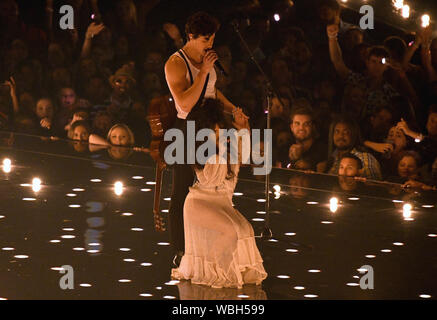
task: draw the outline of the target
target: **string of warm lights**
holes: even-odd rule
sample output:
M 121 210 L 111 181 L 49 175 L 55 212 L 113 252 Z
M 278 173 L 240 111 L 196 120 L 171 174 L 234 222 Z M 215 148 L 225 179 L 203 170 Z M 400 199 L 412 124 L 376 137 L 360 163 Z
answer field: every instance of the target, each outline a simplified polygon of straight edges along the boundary
M 395 10 L 402 18 L 406 19 L 410 19 L 412 15 L 413 10 L 411 6 L 411 2 L 410 4 L 403 0 L 391 0 L 393 6 Z M 431 22 L 431 18 L 429 14 L 425 13 L 421 16 L 421 25 L 424 29 L 425 28 L 429 26 Z M 279 18 L 279 14 L 276 13 L 274 16 L 274 21 L 279 21 L 278 16 Z M 344 0 L 340 0 L 340 2 L 346 4 L 354 1 Z M 369 4 L 370 1 L 366 0 L 361 0 L 360 2 L 364 4 Z
M 412 9 L 411 9 L 410 5 L 405 2 L 403 1 L 405 0 L 392 0 L 392 3 L 397 12 L 405 19 L 409 19 L 410 18 Z M 423 14 L 421 17 L 421 25 L 424 29 L 430 25 L 431 19 L 429 14 Z

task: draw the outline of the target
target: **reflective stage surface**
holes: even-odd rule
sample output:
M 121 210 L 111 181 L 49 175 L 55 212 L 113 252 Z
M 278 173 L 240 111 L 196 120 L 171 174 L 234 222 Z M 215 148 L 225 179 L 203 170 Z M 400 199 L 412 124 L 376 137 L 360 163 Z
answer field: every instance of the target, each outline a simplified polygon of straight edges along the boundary
M 168 232 L 160 233 L 154 230 L 152 209 L 155 173 L 154 161 L 145 153 L 120 150 L 89 152 L 86 145 L 83 153 L 76 153 L 83 147 L 60 141 L 44 141 L 39 138 L 2 134 L 1 159 L 0 254 L 0 298 L 9 299 L 300 299 L 435 299 L 437 295 L 437 217 L 435 192 L 402 192 L 396 185 L 363 183 L 315 174 L 305 174 L 274 168 L 271 177 L 270 225 L 273 235 L 269 241 L 258 237 L 257 241 L 268 276 L 261 287 L 248 286 L 241 289 L 213 289 L 170 280 L 172 254 Z M 257 235 L 261 234 L 267 217 L 265 211 L 264 181 L 255 179 L 247 167 L 242 169 L 233 202 L 252 224 Z M 60 280 L 64 275 L 59 269 L 65 265 L 72 266 L 74 273 L 74 289 L 60 289 Z M 164 177 L 161 208 L 166 219 L 169 202 L 171 172 L 167 171 Z M 359 269 L 367 265 L 373 269 L 373 289 L 360 289 L 360 279 L 371 274 Z M 124 184 L 113 187 L 118 180 Z M 123 161 L 113 158 L 126 157 Z

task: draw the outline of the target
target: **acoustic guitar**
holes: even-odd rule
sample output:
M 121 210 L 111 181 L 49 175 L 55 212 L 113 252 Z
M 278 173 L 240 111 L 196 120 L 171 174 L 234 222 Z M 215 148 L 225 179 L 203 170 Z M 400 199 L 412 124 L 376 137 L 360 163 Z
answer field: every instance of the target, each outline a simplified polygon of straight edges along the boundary
M 166 167 L 166 163 L 164 159 L 164 151 L 169 142 L 163 141 L 165 132 L 173 126 L 177 117 L 177 114 L 173 98 L 169 94 L 152 99 L 148 107 L 147 117 L 152 133 L 152 140 L 149 148 L 151 157 L 155 160 L 156 164 L 155 177 L 155 186 L 153 212 L 154 216 L 154 224 L 156 230 L 162 232 L 166 230 L 164 220 L 160 212 L 160 205 L 163 173 Z

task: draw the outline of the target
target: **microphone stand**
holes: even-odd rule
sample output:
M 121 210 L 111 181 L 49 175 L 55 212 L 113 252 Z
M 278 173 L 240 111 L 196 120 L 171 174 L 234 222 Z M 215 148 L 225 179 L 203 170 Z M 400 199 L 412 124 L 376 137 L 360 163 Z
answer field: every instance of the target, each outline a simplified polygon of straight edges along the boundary
M 284 107 L 278 95 L 269 78 L 264 71 L 255 58 L 247 43 L 243 37 L 239 29 L 238 22 L 234 21 L 231 23 L 233 27 L 245 49 L 256 66 L 260 73 L 263 77 L 267 88 L 267 118 L 266 129 L 270 130 L 271 110 L 271 105 L 272 99 L 275 95 L 278 99 L 280 104 Z M 265 188 L 266 202 L 265 204 L 266 216 L 264 229 L 261 235 L 263 239 L 270 239 L 272 236 L 272 232 L 270 228 L 270 193 L 269 189 L 270 181 L 270 172 L 268 175 L 266 171 Z M 273 150 L 269 150 L 269 144 L 264 143 L 264 155 L 268 154 Z

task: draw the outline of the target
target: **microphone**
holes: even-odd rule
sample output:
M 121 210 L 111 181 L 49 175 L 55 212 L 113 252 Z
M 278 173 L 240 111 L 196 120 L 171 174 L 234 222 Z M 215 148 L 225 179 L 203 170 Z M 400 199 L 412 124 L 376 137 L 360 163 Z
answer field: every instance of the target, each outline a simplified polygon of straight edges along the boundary
M 214 62 L 214 64 L 220 72 L 222 74 L 226 77 L 228 77 L 228 75 L 224 68 L 221 64 L 218 59 Z M 209 49 L 206 51 L 214 50 L 212 49 L 213 48 Z

